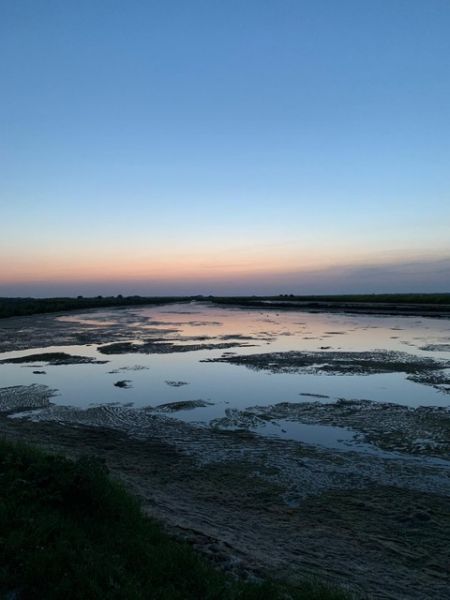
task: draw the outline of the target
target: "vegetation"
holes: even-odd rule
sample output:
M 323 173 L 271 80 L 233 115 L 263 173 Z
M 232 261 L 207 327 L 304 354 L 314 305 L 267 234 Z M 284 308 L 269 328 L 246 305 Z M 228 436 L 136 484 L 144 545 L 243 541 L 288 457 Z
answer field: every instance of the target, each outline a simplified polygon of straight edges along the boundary
M 270 583 L 243 583 L 230 578 L 213 568 L 187 545 L 170 539 L 157 523 L 142 514 L 136 500 L 125 492 L 119 484 L 109 479 L 105 467 L 95 459 L 85 458 L 76 462 L 27 447 L 0 441 L 0 597 L 21 600 L 44 598 L 48 600 L 128 599 L 195 600 L 207 599 L 244 600 L 294 599 L 335 600 L 344 598 L 343 593 L 312 584 L 292 588 Z
M 207 300 L 219 304 L 249 306 L 266 306 L 269 301 L 272 307 L 287 308 L 290 304 L 294 306 L 299 303 L 306 304 L 310 307 L 318 306 L 323 307 L 327 305 L 334 306 L 354 303 L 361 304 L 386 304 L 402 306 L 409 305 L 420 305 L 441 310 L 450 310 L 450 293 L 439 294 L 375 294 L 353 295 L 324 295 L 296 296 L 292 294 L 281 294 L 277 296 L 239 296 L 235 297 L 227 296 L 223 297 L 209 296 L 152 297 L 136 296 L 101 296 L 86 298 L 79 296 L 75 298 L 64 297 L 54 298 L 0 298 L 0 317 L 21 316 L 36 314 L 100 308 L 148 305 L 156 305 L 195 300 Z
M 411 304 L 442 305 L 450 305 L 450 293 L 432 293 L 426 294 L 422 293 L 411 293 L 409 294 L 359 294 L 337 295 L 305 295 L 283 294 L 275 296 L 252 296 L 230 297 L 215 297 L 211 299 L 216 303 L 233 304 L 237 303 L 244 304 L 248 304 L 264 302 L 277 302 L 285 304 L 289 302 L 296 303 L 300 302 L 306 303 L 385 303 L 398 305 Z
M 115 307 L 139 305 L 156 305 L 173 302 L 188 300 L 188 298 L 181 297 L 177 298 L 173 297 L 152 297 L 130 296 L 125 297 L 118 295 L 119 296 L 85 298 L 80 296 L 76 298 L 65 297 L 49 298 L 0 298 L 0 317 L 21 316 L 43 313 L 47 313 L 74 310 L 79 310 L 108 307 Z

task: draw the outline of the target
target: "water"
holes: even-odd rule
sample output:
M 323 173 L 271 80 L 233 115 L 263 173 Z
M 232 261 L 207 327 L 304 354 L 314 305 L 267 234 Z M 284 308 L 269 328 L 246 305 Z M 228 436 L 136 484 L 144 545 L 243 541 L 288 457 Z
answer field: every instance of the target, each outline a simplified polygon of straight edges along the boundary
M 227 408 L 244 409 L 250 406 L 274 404 L 280 402 L 331 402 L 339 398 L 392 402 L 410 406 L 450 406 L 450 396 L 432 387 L 411 382 L 401 373 L 371 375 L 273 374 L 224 363 L 201 362 L 206 359 L 221 357 L 225 351 L 240 354 L 296 350 L 318 351 L 323 349 L 347 351 L 393 350 L 441 359 L 450 359 L 450 352 L 419 349 L 428 344 L 450 344 L 450 322 L 446 320 L 414 317 L 400 317 L 250 310 L 212 306 L 205 303 L 192 303 L 157 307 L 101 311 L 58 317 L 59 321 L 77 324 L 84 330 L 118 324 L 126 329 L 130 341 L 138 339 L 137 330 L 152 332 L 169 329 L 169 338 L 180 343 L 214 343 L 236 341 L 252 346 L 154 355 L 137 354 L 105 355 L 98 352 L 95 345 L 56 346 L 0 354 L 0 359 L 42 352 L 62 351 L 109 361 L 105 364 L 87 364 L 60 366 L 10 364 L 0 365 L 0 387 L 41 383 L 58 390 L 58 395 L 52 399 L 55 403 L 83 408 L 108 403 L 131 404 L 136 408 L 199 399 L 213 403 L 204 407 L 176 412 L 170 416 L 187 421 L 206 423 L 223 416 Z M 287 422 L 264 427 L 261 432 L 335 447 L 348 444 L 354 434 L 342 428 Z M 132 388 L 116 388 L 113 383 L 124 379 L 130 380 Z M 202 342 L 183 339 L 204 336 L 212 338 Z M 326 400 L 300 394 L 317 394 L 329 396 Z M 188 384 L 176 387 L 168 382 L 179 381 Z M 35 375 L 32 370 L 46 370 L 46 375 Z M 252 337 L 246 341 L 236 336 Z M 136 365 L 143 368 L 133 370 Z

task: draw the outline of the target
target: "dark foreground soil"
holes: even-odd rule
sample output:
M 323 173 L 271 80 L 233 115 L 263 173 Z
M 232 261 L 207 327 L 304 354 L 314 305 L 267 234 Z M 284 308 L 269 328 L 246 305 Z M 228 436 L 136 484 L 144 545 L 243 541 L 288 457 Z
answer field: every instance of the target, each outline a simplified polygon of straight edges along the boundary
M 447 599 L 450 582 L 450 512 L 446 485 L 436 487 L 439 492 L 426 491 L 428 486 L 408 485 L 406 478 L 397 486 L 387 478 L 369 476 L 367 472 L 359 478 L 346 469 L 339 474 L 340 460 L 302 445 L 240 433 L 198 429 L 188 445 L 183 449 L 183 436 L 188 435 L 187 425 L 155 420 L 154 432 L 149 429 L 145 439 L 137 439 L 111 428 L 44 422 L 19 421 L 1 416 L 0 434 L 9 439 L 19 439 L 73 457 L 90 454 L 102 459 L 113 474 L 141 499 L 145 511 L 161 520 L 170 532 L 187 540 L 226 569 L 244 575 L 271 574 L 278 578 L 294 581 L 310 576 L 348 587 L 363 597 L 376 598 Z M 276 469 L 265 457 L 283 455 L 286 467 L 291 464 L 292 476 L 303 485 L 291 503 L 286 493 L 289 484 L 276 477 Z M 321 476 L 320 460 L 325 471 L 335 468 L 337 481 Z M 431 480 L 439 476 L 431 470 L 425 474 Z

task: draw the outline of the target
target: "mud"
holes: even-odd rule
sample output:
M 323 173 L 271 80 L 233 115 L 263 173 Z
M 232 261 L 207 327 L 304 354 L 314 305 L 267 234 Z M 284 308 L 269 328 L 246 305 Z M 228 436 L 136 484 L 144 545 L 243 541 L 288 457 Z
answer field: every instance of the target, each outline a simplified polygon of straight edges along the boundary
M 379 350 L 371 352 L 313 351 L 301 351 L 277 352 L 258 354 L 226 356 L 213 359 L 206 359 L 202 362 L 225 362 L 230 364 L 241 365 L 257 370 L 266 370 L 272 373 L 300 373 L 334 375 L 370 375 L 388 373 L 405 373 L 410 380 L 426 385 L 430 385 L 446 393 L 450 393 L 450 374 L 446 372 L 450 367 L 450 361 L 446 360 L 439 361 L 428 357 L 421 357 L 403 352 Z
M 149 367 L 141 365 L 134 365 L 130 366 L 126 366 L 117 368 L 107 372 L 110 374 L 115 374 L 123 372 L 132 371 L 138 371 L 147 370 L 150 368 Z
M 51 404 L 57 391 L 43 385 L 16 386 L 0 389 L 0 434 L 72 456 L 91 453 L 104 461 L 113 474 L 141 499 L 143 509 L 163 522 L 170 533 L 187 540 L 218 565 L 242 576 L 268 576 L 295 581 L 310 576 L 351 589 L 366 599 L 447 600 L 450 583 L 450 438 L 448 409 L 414 408 L 365 400 L 338 400 L 308 391 L 309 382 L 300 393 L 306 402 L 280 403 L 264 407 L 252 396 L 246 410 L 228 410 L 225 415 L 234 425 L 218 420 L 212 426 L 184 423 L 179 412 L 211 405 L 203 400 L 189 400 L 136 408 L 129 405 L 92 405 L 86 409 Z M 0 331 L 0 352 L 84 343 L 129 350 L 129 345 L 165 348 L 164 352 L 237 347 L 253 340 L 272 339 L 281 332 L 259 331 L 251 336 L 181 336 L 177 323 L 159 322 L 128 309 L 105 312 L 103 316 L 93 310 L 66 320 L 54 315 L 4 319 Z M 225 351 L 220 360 L 276 373 L 366 374 L 400 372 L 412 380 L 450 390 L 449 361 L 414 356 L 403 352 L 289 352 L 241 356 Z M 285 421 L 341 427 L 354 432 L 355 438 L 345 450 L 335 450 L 255 433 Z M 116 368 L 109 373 L 132 377 L 128 372 L 148 367 L 136 365 Z M 330 324 L 328 335 L 337 335 L 341 324 Z M 184 383 L 174 378 L 185 372 L 174 372 L 167 385 Z M 126 400 L 134 392 L 115 392 Z M 370 451 L 360 451 L 360 443 L 370 444 Z M 107 379 L 108 387 L 118 378 Z
M 132 387 L 131 382 L 130 380 L 120 380 L 112 384 L 116 387 L 123 388 L 127 389 Z
M 334 403 L 309 402 L 293 403 L 281 403 L 271 406 L 261 406 L 249 407 L 244 411 L 228 410 L 223 418 L 213 420 L 213 426 L 221 428 L 255 428 L 268 421 L 275 422 L 279 420 L 295 421 L 308 424 L 330 425 L 345 428 L 355 432 L 354 444 L 362 442 L 372 444 L 383 450 L 407 453 L 409 455 L 436 456 L 450 461 L 450 408 L 426 407 L 411 408 L 397 404 L 372 402 L 368 400 L 351 400 L 341 399 Z
M 0 360 L 0 364 L 11 364 L 34 363 L 45 363 L 49 365 L 63 365 L 86 364 L 106 364 L 108 360 L 102 361 L 91 357 L 72 355 L 62 352 L 52 352 L 50 353 L 40 353 L 27 355 L 19 357 L 4 359 Z
M 2 320 L 0 330 L 0 351 L 3 352 L 53 346 L 62 346 L 82 344 L 99 344 L 129 337 L 124 324 L 129 322 L 125 312 L 117 310 L 113 312 L 119 316 L 111 325 L 111 321 L 101 322 L 95 324 L 79 322 L 72 317 L 68 320 L 63 320 L 57 315 L 39 315 L 24 317 L 15 317 Z M 94 314 L 98 319 L 96 311 L 86 311 L 80 314 L 87 315 Z
M 196 408 L 200 408 L 210 406 L 214 403 L 201 400 L 190 400 L 188 401 L 180 401 L 162 404 L 157 406 L 155 410 L 166 412 L 174 412 L 182 410 L 191 410 Z
M 429 385 L 445 393 L 450 394 L 450 373 L 446 371 L 447 372 L 442 372 L 424 371 L 424 372 L 411 375 L 407 377 L 412 381 L 425 385 Z
M 197 327 L 209 324 L 220 326 L 221 322 L 194 321 L 169 323 L 164 321 L 158 321 L 142 314 L 139 310 L 113 308 L 104 312 L 93 309 L 79 312 L 75 315 L 56 314 L 35 315 L 2 319 L 0 330 L 0 352 L 40 348 L 51 346 L 62 346 L 84 344 L 98 345 L 119 342 L 127 342 L 131 339 L 142 341 L 148 340 L 157 341 L 177 340 L 180 332 L 179 325 L 189 325 L 193 327 Z
M 306 577 L 318 577 L 330 583 L 346 586 L 365 597 L 416 600 L 430 598 L 441 600 L 448 598 L 450 552 L 449 467 L 416 459 L 384 458 L 352 452 L 329 452 L 313 446 L 239 432 L 225 432 L 206 427 L 194 426 L 141 409 L 105 406 L 83 410 L 58 406 L 49 406 L 23 420 L 0 418 L 0 433 L 12 439 L 21 439 L 73 456 L 88 453 L 97 455 L 124 484 L 140 497 L 144 509 L 165 523 L 168 531 L 188 541 L 222 567 L 242 575 L 269 575 L 293 581 Z M 44 390 L 28 389 L 28 396 L 38 400 Z
M 131 342 L 118 342 L 103 346 L 98 347 L 98 351 L 106 355 L 117 354 L 127 354 L 131 353 L 152 354 L 163 354 L 179 352 L 187 352 L 205 350 L 212 350 L 223 349 L 240 346 L 241 347 L 245 344 L 237 343 L 195 344 L 183 344 L 152 340 L 138 344 Z
M 360 375 L 399 372 L 413 374 L 434 371 L 450 367 L 450 361 L 439 362 L 431 358 L 420 357 L 407 353 L 381 350 L 370 352 L 319 352 L 299 351 L 277 352 L 207 359 L 203 362 L 227 362 L 233 364 L 242 365 L 259 370 L 268 370 L 274 373 L 281 373 L 305 371 L 311 373 L 326 373 L 338 375 L 356 374 Z
M 420 350 L 427 351 L 429 351 L 450 352 L 450 344 L 445 343 L 441 344 L 429 344 L 420 347 Z
M 0 412 L 9 414 L 14 412 L 49 407 L 51 397 L 55 395 L 57 391 L 52 389 L 45 385 L 34 384 L 27 386 L 13 386 L 0 388 Z
M 386 315 L 420 316 L 444 319 L 450 316 L 450 306 L 448 301 L 442 304 L 436 304 L 385 302 L 332 301 L 332 302 L 318 299 L 313 301 L 303 300 L 284 301 L 280 300 L 270 300 L 259 298 L 242 300 L 237 298 L 233 300 L 227 298 L 226 305 L 230 307 L 245 309 L 279 311 L 299 311 L 313 313 L 319 313 L 323 312 L 330 313 L 374 315 Z M 222 299 L 215 299 L 220 304 L 224 303 Z

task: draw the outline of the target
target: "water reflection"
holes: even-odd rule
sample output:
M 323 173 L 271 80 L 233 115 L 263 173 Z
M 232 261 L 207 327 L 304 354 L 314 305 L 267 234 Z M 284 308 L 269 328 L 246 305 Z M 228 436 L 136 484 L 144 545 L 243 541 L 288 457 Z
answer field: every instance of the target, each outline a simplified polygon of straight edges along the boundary
M 225 350 L 204 350 L 182 353 L 105 355 L 98 352 L 96 345 L 53 346 L 40 349 L 3 353 L 2 358 L 57 351 L 109 360 L 108 364 L 48 365 L 40 363 L 30 365 L 0 364 L 0 387 L 41 383 L 60 390 L 53 402 L 85 408 L 94 405 L 110 403 L 133 404 L 136 408 L 192 400 L 202 400 L 210 404 L 189 410 L 178 411 L 170 416 L 188 421 L 205 423 L 222 416 L 227 408 L 243 409 L 249 406 L 274 404 L 281 402 L 334 402 L 337 398 L 358 399 L 397 403 L 412 406 L 450 406 L 450 396 L 433 388 L 407 380 L 402 373 L 371 375 L 274 374 L 223 363 L 204 363 L 204 359 L 220 357 L 225 352 L 243 354 L 297 350 L 320 351 L 337 351 L 395 350 L 438 359 L 450 359 L 450 329 L 448 320 L 424 318 L 290 312 L 273 312 L 219 307 L 198 303 L 174 305 L 168 307 L 134 308 L 84 313 L 53 318 L 59 321 L 78 324 L 81 331 L 108 325 L 120 329 L 130 342 L 139 342 L 154 334 L 176 343 L 230 342 L 243 345 Z M 303 440 L 334 447 L 347 443 L 354 435 L 342 428 L 314 425 L 291 424 L 269 424 L 262 433 Z M 131 387 L 118 387 L 113 384 L 122 379 L 130 380 Z

